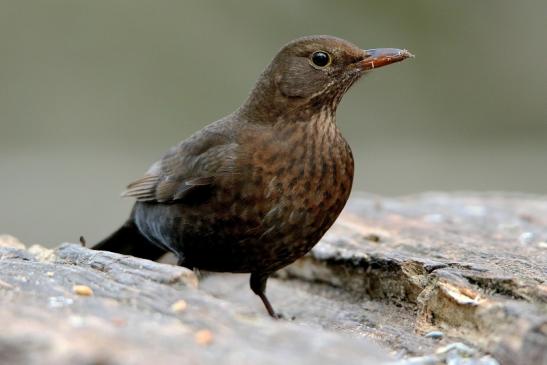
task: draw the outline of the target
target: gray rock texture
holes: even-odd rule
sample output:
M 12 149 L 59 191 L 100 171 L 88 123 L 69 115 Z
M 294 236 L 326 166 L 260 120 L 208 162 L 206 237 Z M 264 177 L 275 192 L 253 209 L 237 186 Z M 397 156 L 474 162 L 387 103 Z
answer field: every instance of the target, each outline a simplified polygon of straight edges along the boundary
M 389 198 L 356 194 L 336 224 L 310 254 L 282 271 L 269 282 L 268 292 L 273 305 L 288 319 L 275 321 L 268 318 L 260 302 L 248 288 L 248 275 L 197 273 L 179 267 L 65 244 L 53 250 L 37 246 L 26 248 L 8 235 L 0 239 L 0 364 L 414 364 L 547 364 L 547 198 L 530 195 L 454 193 L 431 193 L 401 198 Z

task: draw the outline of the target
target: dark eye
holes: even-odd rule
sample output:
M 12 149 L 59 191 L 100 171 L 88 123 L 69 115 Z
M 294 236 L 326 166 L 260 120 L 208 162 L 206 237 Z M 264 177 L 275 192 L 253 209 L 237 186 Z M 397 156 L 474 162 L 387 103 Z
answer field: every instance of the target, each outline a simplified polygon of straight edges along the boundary
M 311 59 L 312 63 L 317 66 L 319 67 L 323 67 L 328 66 L 331 62 L 331 57 L 327 52 L 321 51 L 317 51 L 312 54 Z

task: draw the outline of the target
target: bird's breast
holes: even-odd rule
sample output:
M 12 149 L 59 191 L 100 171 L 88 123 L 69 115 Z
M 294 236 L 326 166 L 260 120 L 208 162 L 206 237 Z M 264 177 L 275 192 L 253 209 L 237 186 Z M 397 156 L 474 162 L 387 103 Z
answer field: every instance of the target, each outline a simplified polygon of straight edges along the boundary
M 284 125 L 254 135 L 248 144 L 252 149 L 248 154 L 243 175 L 246 179 L 241 188 L 241 201 L 253 202 L 253 212 L 261 223 L 257 228 L 262 242 L 270 240 L 280 246 L 281 254 L 287 250 L 287 244 L 305 253 L 314 245 L 338 217 L 350 194 L 353 179 L 354 165 L 351 150 L 333 121 L 320 116 L 315 120 Z

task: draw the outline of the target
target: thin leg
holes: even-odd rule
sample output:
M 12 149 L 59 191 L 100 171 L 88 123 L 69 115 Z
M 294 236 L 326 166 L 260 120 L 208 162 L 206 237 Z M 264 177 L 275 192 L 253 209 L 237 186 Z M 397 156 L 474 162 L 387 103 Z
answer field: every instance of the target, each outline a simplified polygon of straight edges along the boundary
M 256 295 L 260 297 L 269 315 L 274 318 L 280 318 L 280 316 L 276 314 L 271 304 L 265 294 L 266 284 L 269 274 L 259 273 L 252 273 L 250 279 L 250 286 L 252 290 Z

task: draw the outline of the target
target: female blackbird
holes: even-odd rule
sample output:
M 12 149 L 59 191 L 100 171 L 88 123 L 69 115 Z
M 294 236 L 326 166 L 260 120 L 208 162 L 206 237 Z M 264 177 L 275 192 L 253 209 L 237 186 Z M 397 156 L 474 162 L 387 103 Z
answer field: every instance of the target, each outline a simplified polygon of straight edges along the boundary
M 295 40 L 283 47 L 258 79 L 248 99 L 233 113 L 207 126 L 172 148 L 139 179 L 129 185 L 124 195 L 137 199 L 128 221 L 119 229 L 93 248 L 99 250 L 106 250 L 155 260 L 168 250 L 177 255 L 179 265 L 212 271 L 250 272 L 250 288 L 261 298 L 270 316 L 277 317 L 265 294 L 266 282 L 269 275 L 304 255 L 316 244 L 337 218 L 345 204 L 351 191 L 354 167 L 351 150 L 335 124 L 335 112 L 344 93 L 368 70 L 403 60 L 412 56 L 407 50 L 381 49 L 363 50 L 344 40 L 330 36 L 310 36 Z

